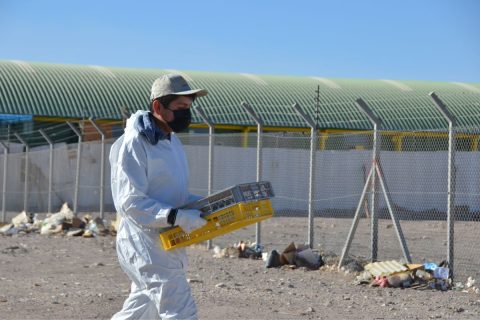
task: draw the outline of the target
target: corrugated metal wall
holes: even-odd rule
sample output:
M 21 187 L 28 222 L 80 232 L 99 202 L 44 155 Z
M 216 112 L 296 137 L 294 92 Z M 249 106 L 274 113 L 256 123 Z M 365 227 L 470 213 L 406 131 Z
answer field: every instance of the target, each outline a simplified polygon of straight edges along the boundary
M 205 108 L 208 116 L 217 124 L 255 125 L 241 108 L 240 103 L 245 100 L 261 115 L 267 126 L 292 127 L 306 127 L 290 106 L 297 101 L 315 120 L 315 90 L 320 87 L 319 126 L 323 128 L 354 129 L 370 129 L 367 119 L 355 107 L 354 100 L 361 97 L 365 100 L 383 121 L 383 128 L 387 130 L 430 130 L 445 128 L 446 124 L 428 96 L 429 92 L 434 91 L 440 96 L 459 119 L 459 126 L 480 124 L 480 84 L 409 81 L 328 79 L 316 77 L 291 77 L 180 71 L 189 81 L 192 87 L 209 89 L 210 95 L 197 101 Z M 0 61 L 0 113 L 11 114 L 26 114 L 70 118 L 84 118 L 121 119 L 121 108 L 126 107 L 131 111 L 148 108 L 150 87 L 155 78 L 172 70 L 125 69 L 90 66 L 64 65 L 15 61 Z M 193 122 L 202 122 L 195 114 Z

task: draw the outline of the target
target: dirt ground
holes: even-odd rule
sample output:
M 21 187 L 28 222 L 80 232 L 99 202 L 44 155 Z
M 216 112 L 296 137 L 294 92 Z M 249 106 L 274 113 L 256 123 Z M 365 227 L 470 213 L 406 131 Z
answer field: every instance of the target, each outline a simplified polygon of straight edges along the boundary
M 340 271 L 326 270 L 309 271 L 305 269 L 266 269 L 263 260 L 231 258 L 213 258 L 213 252 L 200 245 L 188 248 L 190 263 L 188 275 L 201 319 L 425 319 L 434 318 L 457 319 L 480 319 L 480 295 L 455 291 L 425 291 L 409 289 L 377 288 L 352 284 L 355 276 Z M 115 249 L 115 238 L 111 236 L 88 238 L 59 236 L 45 236 L 35 233 L 0 236 L 0 319 L 108 319 L 121 308 L 124 299 L 128 296 L 130 283 L 118 264 Z M 265 251 L 276 249 L 280 251 L 292 241 L 301 242 L 306 238 L 305 218 L 274 218 L 261 224 Z M 432 241 L 432 237 L 445 228 L 443 222 L 431 222 L 419 227 L 418 236 L 408 227 L 412 256 L 425 259 L 438 257 L 438 252 L 444 252 L 445 245 L 443 241 Z M 351 221 L 338 219 L 319 219 L 315 227 L 316 248 L 338 251 L 342 246 Z M 241 240 L 254 240 L 254 227 L 248 227 L 214 240 L 214 244 L 225 247 Z M 352 254 L 368 254 L 368 224 L 362 221 L 351 251 Z M 379 258 L 388 256 L 401 257 L 395 235 L 381 238 Z M 385 235 L 393 230 L 386 220 L 379 228 Z

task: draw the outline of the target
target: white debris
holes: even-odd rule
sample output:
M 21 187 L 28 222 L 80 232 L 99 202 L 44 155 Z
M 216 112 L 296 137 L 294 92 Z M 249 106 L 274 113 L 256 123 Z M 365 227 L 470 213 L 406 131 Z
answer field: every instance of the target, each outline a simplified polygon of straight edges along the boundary
M 0 228 L 0 234 L 6 234 L 10 229 L 14 227 L 14 225 L 12 224 L 8 224 L 3 226 Z
M 222 249 L 217 245 L 215 246 L 214 246 L 213 250 L 214 252 L 213 257 L 216 258 L 220 258 L 224 257 L 224 254 L 222 254 Z
M 68 207 L 68 203 L 64 203 L 61 208 L 60 211 L 54 214 L 48 214 L 46 219 L 44 219 L 41 225 L 40 232 L 41 234 L 45 235 L 57 233 L 62 231 L 61 225 L 67 220 L 72 222 L 75 217 L 75 215 L 72 210 Z
M 67 202 L 65 202 L 62 206 L 60 210 L 56 215 L 57 215 L 64 218 L 64 220 L 72 220 L 75 216 L 74 212 L 70 209 Z
M 473 277 L 468 277 L 467 281 L 465 285 L 466 288 L 470 288 L 473 287 L 476 281 L 475 280 Z
M 22 211 L 22 212 L 13 218 L 12 219 L 11 221 L 14 226 L 18 228 L 28 223 L 29 223 L 29 218 L 26 212 L 27 211 Z

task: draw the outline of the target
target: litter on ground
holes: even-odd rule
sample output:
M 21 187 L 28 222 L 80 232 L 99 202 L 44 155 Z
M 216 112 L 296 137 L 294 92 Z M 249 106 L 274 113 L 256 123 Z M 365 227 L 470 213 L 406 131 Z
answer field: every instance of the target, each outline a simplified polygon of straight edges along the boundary
M 115 235 L 120 220 L 118 216 L 116 220 L 112 221 L 110 226 L 106 228 L 106 221 L 98 217 L 94 217 L 90 214 L 86 214 L 79 218 L 69 207 L 65 202 L 58 213 L 48 213 L 43 220 L 39 218 L 39 215 L 35 213 L 28 213 L 23 211 L 11 219 L 10 223 L 0 227 L 0 234 L 8 236 L 17 234 L 36 233 L 43 235 L 52 235 L 81 236 L 88 238 L 107 235 Z

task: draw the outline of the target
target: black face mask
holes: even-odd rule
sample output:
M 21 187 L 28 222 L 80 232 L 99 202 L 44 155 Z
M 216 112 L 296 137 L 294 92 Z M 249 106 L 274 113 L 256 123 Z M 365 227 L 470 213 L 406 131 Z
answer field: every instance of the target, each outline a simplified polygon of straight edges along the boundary
M 174 116 L 174 120 L 167 122 L 170 127 L 173 131 L 177 133 L 183 131 L 188 128 L 191 122 L 191 110 L 189 109 L 182 109 L 178 110 L 170 110 L 173 112 Z

